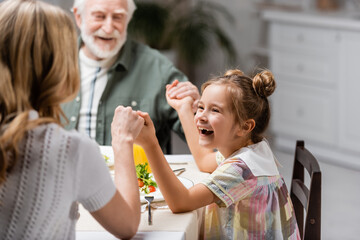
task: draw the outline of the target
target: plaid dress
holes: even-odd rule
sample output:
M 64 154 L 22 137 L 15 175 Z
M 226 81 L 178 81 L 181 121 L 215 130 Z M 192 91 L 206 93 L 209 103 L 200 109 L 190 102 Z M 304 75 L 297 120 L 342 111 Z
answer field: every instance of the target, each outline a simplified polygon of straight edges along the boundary
M 266 140 L 264 140 L 256 144 L 242 148 L 226 159 L 218 152 L 217 155 L 218 168 L 206 179 L 201 183 L 208 187 L 219 199 L 218 202 L 208 205 L 205 212 L 204 235 L 205 239 L 300 239 L 300 236 L 291 200 L 283 178 L 279 174 L 276 164 L 276 160 Z

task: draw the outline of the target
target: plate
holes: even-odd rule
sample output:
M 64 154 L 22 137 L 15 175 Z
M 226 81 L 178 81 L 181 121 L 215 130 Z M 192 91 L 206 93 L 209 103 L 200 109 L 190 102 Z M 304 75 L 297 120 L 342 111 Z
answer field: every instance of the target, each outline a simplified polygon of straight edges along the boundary
M 157 190 L 155 192 L 147 194 L 141 192 L 140 195 L 141 201 L 142 203 L 146 203 L 145 196 L 153 196 L 154 198 L 153 202 L 160 201 L 164 201 L 164 198 L 159 189 L 158 187 Z M 195 185 L 194 184 L 191 180 L 183 177 L 179 177 L 180 176 L 176 177 L 180 180 L 180 182 L 188 189 Z
M 146 194 L 142 192 L 140 192 L 140 197 L 141 203 L 146 203 L 145 196 L 153 196 L 154 198 L 153 202 L 164 201 L 164 198 L 159 188 L 156 188 L 156 191 L 148 194 Z M 183 177 L 179 177 L 180 176 L 176 177 L 180 180 L 180 182 L 188 189 L 195 185 L 194 184 L 191 180 Z M 111 172 L 111 176 L 114 181 L 114 172 Z
M 165 157 L 168 163 L 171 164 L 188 164 L 190 162 L 194 162 L 194 159 L 192 155 L 190 154 L 171 154 L 169 155 L 165 155 Z
M 111 169 L 113 168 L 114 164 L 114 155 L 113 151 L 112 146 L 98 146 L 100 147 L 100 151 L 102 155 L 108 157 L 108 160 L 106 162 L 107 166 Z
M 113 169 L 114 163 L 114 155 L 113 151 L 112 146 L 107 146 L 101 145 L 103 146 L 99 146 L 101 154 L 106 156 L 107 158 L 108 156 L 107 164 L 111 171 L 110 172 L 112 178 L 114 179 L 114 173 Z M 164 201 L 164 199 L 158 187 L 155 192 L 147 194 L 143 193 L 140 193 L 141 201 L 143 204 L 147 201 L 143 198 L 146 196 L 154 196 L 154 200 L 152 201 Z M 194 183 L 189 179 L 182 177 L 177 176 L 179 177 L 178 178 L 186 188 L 190 188 L 190 187 L 194 186 Z M 184 161 L 184 158 L 187 162 L 189 160 L 189 156 L 188 155 L 184 155 L 184 157 L 180 157 L 181 161 Z M 190 156 L 192 159 L 191 155 Z

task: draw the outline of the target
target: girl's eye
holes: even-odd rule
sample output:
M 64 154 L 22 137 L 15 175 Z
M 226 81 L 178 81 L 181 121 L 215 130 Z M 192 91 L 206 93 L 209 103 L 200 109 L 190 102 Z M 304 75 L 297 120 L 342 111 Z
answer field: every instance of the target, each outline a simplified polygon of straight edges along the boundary
M 198 110 L 203 110 L 204 109 L 203 106 L 198 106 L 198 108 L 197 106 Z
M 213 112 L 218 112 L 216 113 L 220 112 L 219 109 L 215 108 L 212 109 Z

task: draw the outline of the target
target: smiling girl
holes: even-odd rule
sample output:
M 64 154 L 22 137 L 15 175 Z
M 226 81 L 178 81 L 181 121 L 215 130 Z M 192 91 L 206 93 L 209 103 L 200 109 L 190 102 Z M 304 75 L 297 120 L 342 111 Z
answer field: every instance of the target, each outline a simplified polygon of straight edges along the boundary
M 193 100 L 189 97 L 182 99 L 169 98 L 176 90 L 176 84 L 167 87 L 167 101 L 178 113 L 191 151 L 200 170 L 212 173 L 209 177 L 190 189 L 186 189 L 171 171 L 158 145 L 151 120 L 146 113 L 138 113 L 144 118 L 146 123 L 137 140 L 144 148 L 157 182 L 166 201 L 173 212 L 181 212 L 190 211 L 206 205 L 204 237 L 208 239 L 300 239 L 299 233 L 293 208 L 285 183 L 278 171 L 275 158 L 266 140 L 262 135 L 268 126 L 270 118 L 270 109 L 267 97 L 273 93 L 276 85 L 272 73 L 268 71 L 262 71 L 252 79 L 246 76 L 239 70 L 230 70 L 224 76 L 211 79 L 202 86 L 202 94 L 195 117 L 192 111 Z

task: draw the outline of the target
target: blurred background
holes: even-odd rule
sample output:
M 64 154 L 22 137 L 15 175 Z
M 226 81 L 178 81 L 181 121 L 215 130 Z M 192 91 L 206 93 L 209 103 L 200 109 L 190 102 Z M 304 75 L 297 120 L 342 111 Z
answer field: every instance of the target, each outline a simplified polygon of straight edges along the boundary
M 282 166 L 280 170 L 290 188 L 293 157 L 296 139 L 305 140 L 305 146 L 319 159 L 323 177 L 322 202 L 322 239 L 360 239 L 360 117 L 360 96 L 358 92 L 360 88 L 360 76 L 358 72 L 360 65 L 360 0 L 186 0 L 134 0 L 139 6 L 129 27 L 129 36 L 160 50 L 174 62 L 189 78 L 195 84 L 199 86 L 213 75 L 219 75 L 231 68 L 239 68 L 250 76 L 262 69 L 267 68 L 273 72 L 278 85 L 277 89 L 270 98 L 273 114 L 267 136 Z M 187 146 L 173 134 L 173 153 L 178 154 L 189 153 Z M 70 12 L 73 0 L 46 0 L 60 6 Z

